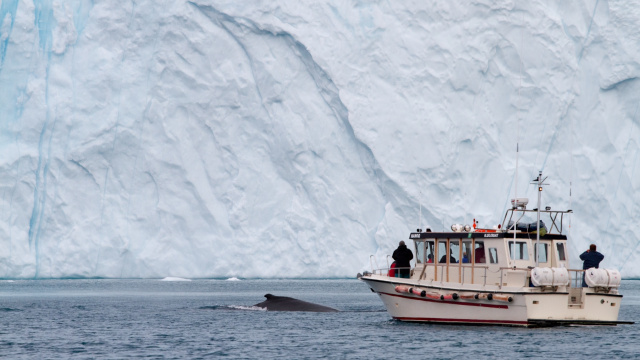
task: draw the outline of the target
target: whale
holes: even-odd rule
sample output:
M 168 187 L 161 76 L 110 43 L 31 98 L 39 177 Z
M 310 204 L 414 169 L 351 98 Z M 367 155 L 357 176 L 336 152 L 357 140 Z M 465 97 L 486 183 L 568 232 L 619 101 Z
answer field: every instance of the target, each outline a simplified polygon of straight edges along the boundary
M 260 303 L 254 305 L 255 307 L 266 308 L 267 311 L 295 311 L 318 312 L 338 312 L 339 310 L 325 306 L 304 301 L 289 297 L 272 295 L 273 294 L 267 294 L 263 296 L 267 299 Z

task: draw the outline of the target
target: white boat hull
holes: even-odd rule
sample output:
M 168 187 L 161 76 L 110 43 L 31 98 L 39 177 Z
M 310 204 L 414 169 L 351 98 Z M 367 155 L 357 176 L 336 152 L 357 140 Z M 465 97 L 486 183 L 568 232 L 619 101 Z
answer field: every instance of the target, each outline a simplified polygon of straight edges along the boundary
M 527 288 L 513 289 L 491 289 L 478 287 L 448 287 L 443 284 L 426 284 L 405 279 L 372 275 L 361 278 L 381 299 L 390 315 L 396 320 L 412 322 L 522 326 L 545 326 L 577 324 L 612 325 L 625 322 L 617 322 L 620 305 L 621 295 L 586 293 L 580 305 L 569 305 L 569 292 L 526 292 Z M 454 293 L 465 298 L 442 300 L 434 297 L 435 294 L 445 295 Z M 427 296 L 395 290 L 397 286 L 401 289 L 414 288 L 418 294 L 424 290 Z M 503 300 L 481 299 L 489 294 L 494 294 Z M 481 298 L 467 298 L 477 293 Z

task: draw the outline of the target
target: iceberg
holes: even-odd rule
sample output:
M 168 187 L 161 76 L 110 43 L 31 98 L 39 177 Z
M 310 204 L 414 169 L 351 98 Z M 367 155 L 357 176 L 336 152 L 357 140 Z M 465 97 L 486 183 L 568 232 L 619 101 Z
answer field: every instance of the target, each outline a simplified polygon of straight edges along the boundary
M 593 242 L 605 256 L 602 266 L 619 269 L 625 278 L 640 276 L 637 254 L 640 231 L 633 221 L 640 217 L 637 179 L 640 126 L 637 95 L 640 89 L 640 6 L 634 1 L 525 2 L 474 0 L 461 4 L 443 0 L 423 3 L 273 1 L 248 4 L 230 0 L 148 1 L 129 3 L 79 1 L 8 0 L 0 4 L 0 240 L 0 279 L 87 278 L 314 278 L 351 277 L 370 266 L 369 254 L 382 261 L 412 229 L 428 227 L 438 230 L 477 219 L 482 228 L 499 224 L 511 198 L 538 196 L 530 182 L 540 170 L 550 177 L 542 203 L 555 209 L 573 209 L 566 231 L 570 233 L 572 264 L 580 266 L 579 254 Z

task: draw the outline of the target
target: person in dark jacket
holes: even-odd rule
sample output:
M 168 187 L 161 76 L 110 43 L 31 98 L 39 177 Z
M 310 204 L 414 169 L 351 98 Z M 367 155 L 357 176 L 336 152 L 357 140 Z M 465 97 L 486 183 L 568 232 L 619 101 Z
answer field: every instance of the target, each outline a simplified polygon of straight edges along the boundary
M 392 257 L 395 261 L 396 265 L 396 277 L 406 278 L 410 278 L 410 262 L 413 258 L 413 253 L 406 246 L 404 241 L 400 241 L 398 248 L 393 253 Z
M 596 251 L 596 244 L 591 244 L 589 249 L 580 255 L 580 259 L 583 260 L 583 269 L 586 270 L 592 268 L 599 268 L 599 264 L 604 259 L 604 255 Z M 583 274 L 583 282 L 582 286 L 587 287 L 588 285 L 586 283 L 584 273 Z

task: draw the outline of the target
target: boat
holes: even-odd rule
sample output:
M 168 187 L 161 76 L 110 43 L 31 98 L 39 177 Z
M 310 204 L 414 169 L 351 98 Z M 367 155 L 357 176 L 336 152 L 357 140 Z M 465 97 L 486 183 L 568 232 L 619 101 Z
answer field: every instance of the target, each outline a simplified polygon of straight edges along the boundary
M 409 278 L 394 277 L 395 273 L 387 268 L 374 268 L 373 254 L 370 258 L 372 269 L 357 276 L 380 298 L 393 319 L 410 322 L 538 327 L 565 325 L 605 325 L 634 324 L 630 322 L 618 320 L 622 297 L 619 291 L 621 280 L 619 271 L 614 269 L 570 269 L 568 237 L 563 232 L 563 221 L 573 210 L 552 210 L 549 206 L 542 209 L 540 205 L 543 180 L 541 171 L 534 183 L 538 185 L 538 208 L 527 210 L 528 198 L 516 198 L 511 201 L 512 207 L 507 210 L 501 224 L 489 229 L 479 229 L 474 218 L 473 226 L 453 224 L 450 231 L 435 232 L 418 230 L 409 234 L 409 240 L 414 242 L 415 266 L 411 268 Z M 536 216 L 536 222 L 525 221 L 532 215 Z M 583 276 L 587 286 L 583 288 Z

